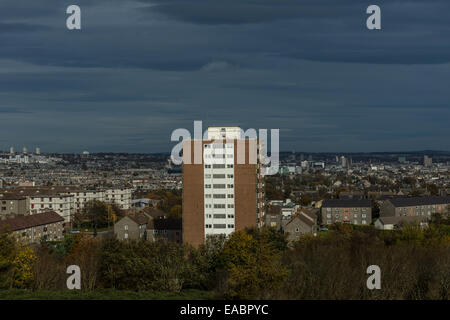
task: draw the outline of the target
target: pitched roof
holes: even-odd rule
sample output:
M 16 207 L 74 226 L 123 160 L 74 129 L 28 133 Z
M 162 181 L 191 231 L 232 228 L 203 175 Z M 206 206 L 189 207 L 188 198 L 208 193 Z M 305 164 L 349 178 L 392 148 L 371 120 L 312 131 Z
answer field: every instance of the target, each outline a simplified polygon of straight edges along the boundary
M 46 211 L 48 212 L 39 213 L 31 215 L 21 216 L 16 216 L 16 217 L 0 221 L 0 233 L 5 227 L 10 231 L 14 231 L 21 230 L 48 224 L 60 222 L 63 222 L 64 220 L 59 214 L 53 211 Z
M 303 222 L 309 226 L 313 227 L 316 223 L 316 219 L 313 218 L 301 211 L 297 217 Z
M 297 220 L 311 227 L 315 225 L 316 223 L 317 216 L 314 213 L 314 212 L 306 210 L 303 210 L 299 212 L 286 224 L 286 226 L 292 223 L 296 220 Z
M 378 197 L 377 196 L 376 200 L 381 201 L 383 201 L 392 199 L 397 198 L 406 198 L 409 196 L 403 195 L 382 195 Z
M 149 216 L 141 212 L 140 212 L 133 214 L 129 214 L 128 217 L 139 225 L 147 224 L 149 220 Z
M 357 207 L 371 207 L 372 205 L 370 200 L 366 199 L 325 199 L 322 204 L 322 207 L 340 207 L 344 208 Z
M 395 198 L 387 200 L 389 201 L 396 207 L 402 207 L 417 206 L 428 205 L 445 204 L 449 204 L 450 202 L 450 196 L 441 197 L 437 196 L 426 196 L 425 197 L 421 197 L 399 198 Z
M 169 215 L 162 210 L 157 208 L 146 208 L 142 211 L 144 212 L 150 216 L 154 218 L 157 218 L 161 216 L 165 216 Z

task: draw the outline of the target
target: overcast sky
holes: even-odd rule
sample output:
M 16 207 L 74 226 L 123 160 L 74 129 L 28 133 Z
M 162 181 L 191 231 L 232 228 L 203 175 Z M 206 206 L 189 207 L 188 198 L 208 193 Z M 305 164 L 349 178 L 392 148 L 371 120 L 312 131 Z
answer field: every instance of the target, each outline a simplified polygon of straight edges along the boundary
M 279 128 L 281 150 L 321 152 L 436 150 L 450 150 L 450 0 L 365 1 L 361 0 L 43 0 L 0 0 L 0 149 L 40 146 L 43 152 L 169 152 L 176 143 L 170 141 L 171 132 L 178 128 L 186 128 L 193 132 L 193 120 L 202 120 L 205 128 L 210 125 L 238 125 L 245 128 Z M 82 12 L 82 31 L 69 31 L 66 27 L 66 8 L 72 4 L 80 5 Z M 382 12 L 382 31 L 366 29 L 366 8 L 372 4 L 380 5 Z

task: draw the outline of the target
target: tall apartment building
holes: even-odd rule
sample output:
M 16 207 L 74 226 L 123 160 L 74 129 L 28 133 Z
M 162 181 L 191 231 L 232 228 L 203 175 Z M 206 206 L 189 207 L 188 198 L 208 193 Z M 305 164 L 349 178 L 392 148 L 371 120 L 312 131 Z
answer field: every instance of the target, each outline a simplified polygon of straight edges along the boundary
M 429 167 L 432 166 L 432 158 L 427 156 L 428 155 L 424 155 L 424 165 L 425 167 Z
M 241 129 L 237 127 L 209 127 L 207 140 L 184 140 L 183 145 L 183 242 L 197 246 L 203 243 L 208 235 L 229 234 L 253 226 L 262 226 L 263 222 L 264 198 L 263 190 L 262 167 L 259 157 L 262 146 L 258 139 L 253 139 L 241 137 Z

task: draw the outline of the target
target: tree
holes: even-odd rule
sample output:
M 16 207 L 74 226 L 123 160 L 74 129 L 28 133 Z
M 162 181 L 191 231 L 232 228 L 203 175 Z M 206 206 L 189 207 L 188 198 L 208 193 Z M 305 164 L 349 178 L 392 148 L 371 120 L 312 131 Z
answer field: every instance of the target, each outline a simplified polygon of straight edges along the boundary
M 187 267 L 185 273 L 185 285 L 187 288 L 206 289 L 213 289 L 215 284 L 218 259 L 226 241 L 226 236 L 222 234 L 220 235 L 213 235 L 207 236 L 205 243 L 196 248 L 189 246 L 186 248 L 188 253 L 187 258 Z
M 92 290 L 96 287 L 99 270 L 99 261 L 98 257 L 100 252 L 100 241 L 85 234 L 79 234 L 74 236 L 74 240 L 69 249 L 69 254 L 65 257 L 66 265 L 78 265 L 81 269 L 83 273 L 81 280 L 81 286 L 83 290 Z
M 35 262 L 37 258 L 35 253 L 33 249 L 25 245 L 21 245 L 18 250 L 12 264 L 14 277 L 13 286 L 17 288 L 29 288 L 32 286 L 34 279 L 34 274 L 33 270 Z
M 12 278 L 14 265 L 13 263 L 16 252 L 16 244 L 13 238 L 4 230 L 0 230 L 0 288 L 10 288 L 12 285 Z
M 93 200 L 86 203 L 84 207 L 75 214 L 75 220 L 77 225 L 83 225 L 87 224 L 95 229 L 107 226 L 110 222 L 114 222 L 117 217 L 111 206 L 107 203 L 97 200 Z
M 222 281 L 221 288 L 225 297 L 233 299 L 265 299 L 275 296 L 283 284 L 288 275 L 288 271 L 281 263 L 281 252 L 277 250 L 275 245 L 269 241 L 270 236 L 263 235 L 254 230 L 250 232 L 248 230 L 233 233 L 231 237 L 226 243 L 219 258 L 219 264 L 224 272 L 224 278 Z

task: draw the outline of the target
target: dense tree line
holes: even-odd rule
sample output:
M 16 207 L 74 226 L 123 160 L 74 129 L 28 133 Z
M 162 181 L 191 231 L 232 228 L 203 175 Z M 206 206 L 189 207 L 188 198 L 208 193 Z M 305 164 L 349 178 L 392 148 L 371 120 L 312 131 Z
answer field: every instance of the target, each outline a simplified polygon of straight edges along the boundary
M 214 292 L 216 298 L 237 299 L 449 299 L 450 285 L 450 236 L 448 220 L 441 220 L 439 224 L 435 223 L 425 230 L 415 226 L 407 226 L 397 231 L 381 232 L 369 227 L 354 227 L 350 225 L 336 225 L 333 231 L 323 236 L 304 236 L 292 247 L 288 247 L 285 235 L 268 228 L 247 230 L 236 232 L 229 238 L 211 237 L 199 248 L 161 241 L 119 241 L 113 238 L 96 238 L 81 234 L 68 237 L 61 243 L 44 243 L 33 248 L 18 243 L 5 233 L 0 236 L 0 289 L 21 288 L 37 290 L 66 289 L 66 266 L 74 264 L 81 267 L 82 290 L 87 291 L 106 288 L 121 290 L 148 290 L 176 292 L 186 289 L 198 289 Z M 382 290 L 368 290 L 366 286 L 366 268 L 374 264 L 381 268 Z

